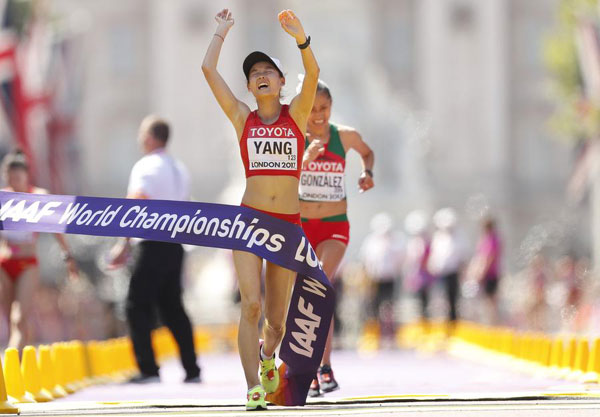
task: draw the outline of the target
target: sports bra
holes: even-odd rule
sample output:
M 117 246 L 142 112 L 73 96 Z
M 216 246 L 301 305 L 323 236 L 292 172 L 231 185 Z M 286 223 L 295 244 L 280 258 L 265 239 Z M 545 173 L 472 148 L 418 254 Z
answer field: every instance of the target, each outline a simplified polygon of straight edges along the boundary
M 270 125 L 263 124 L 255 110 L 247 118 L 242 136 L 239 142 L 241 155 L 245 167 L 246 178 L 259 175 L 284 175 L 300 178 L 302 161 L 304 150 L 304 136 L 289 113 L 289 105 L 283 105 L 278 120 Z

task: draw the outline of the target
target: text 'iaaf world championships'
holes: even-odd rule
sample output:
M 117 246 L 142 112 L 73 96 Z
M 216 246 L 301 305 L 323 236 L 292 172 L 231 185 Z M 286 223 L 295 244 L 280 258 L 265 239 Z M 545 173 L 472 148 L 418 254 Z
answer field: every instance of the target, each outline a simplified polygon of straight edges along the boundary
M 259 226 L 259 219 L 255 217 L 248 223 L 240 219 L 242 215 L 238 214 L 235 218 L 222 218 L 201 216 L 203 210 L 197 209 L 193 215 L 184 214 L 162 213 L 150 211 L 147 206 L 135 205 L 124 210 L 124 205 L 115 206 L 109 205 L 102 209 L 96 210 L 89 209 L 87 203 L 65 203 L 54 201 L 44 203 L 37 201 L 28 205 L 25 200 L 10 199 L 0 207 L 0 221 L 10 220 L 14 222 L 38 223 L 45 216 L 60 215 L 59 225 L 69 225 L 103 227 L 116 226 L 125 229 L 137 229 L 161 231 L 169 232 L 172 239 L 181 233 L 192 235 L 215 236 L 244 241 L 249 249 L 255 246 L 263 246 L 271 252 L 280 252 L 286 240 L 284 235 L 277 233 L 272 233 L 268 230 Z M 302 262 L 306 260 L 309 266 L 314 267 L 320 266 L 316 255 L 303 238 L 296 252 L 295 259 Z M 67 205 L 61 215 L 61 206 Z

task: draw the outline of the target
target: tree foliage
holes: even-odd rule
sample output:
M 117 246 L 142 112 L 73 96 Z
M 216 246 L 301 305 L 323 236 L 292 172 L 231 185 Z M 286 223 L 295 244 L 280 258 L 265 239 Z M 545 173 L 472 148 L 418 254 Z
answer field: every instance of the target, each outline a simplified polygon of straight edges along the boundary
M 561 0 L 557 9 L 557 22 L 553 32 L 548 35 L 544 42 L 543 53 L 544 61 L 552 77 L 551 92 L 556 105 L 555 111 L 550 120 L 550 125 L 554 132 L 561 137 L 576 140 L 600 136 L 600 103 L 594 103 L 586 98 L 580 68 L 575 36 L 576 27 L 582 19 L 597 23 L 599 18 L 599 0 Z

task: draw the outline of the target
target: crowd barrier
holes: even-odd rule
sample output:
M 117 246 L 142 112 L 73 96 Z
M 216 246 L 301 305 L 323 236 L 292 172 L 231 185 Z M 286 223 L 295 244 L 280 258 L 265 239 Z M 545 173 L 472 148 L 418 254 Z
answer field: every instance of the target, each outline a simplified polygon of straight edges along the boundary
M 400 348 L 434 351 L 443 349 L 461 357 L 536 375 L 588 384 L 600 384 L 600 338 L 592 338 L 570 335 L 552 335 L 536 332 L 521 331 L 505 327 L 496 327 L 461 321 L 451 325 L 443 322 L 419 322 L 403 325 L 396 334 L 395 344 Z M 126 336 L 102 341 L 83 342 L 79 341 L 59 342 L 50 345 L 26 346 L 21 353 L 12 348 L 5 350 L 3 359 L 0 363 L 0 414 L 17 414 L 19 403 L 50 401 L 67 396 L 92 385 L 124 382 L 136 374 L 137 370 L 131 342 Z M 230 351 L 237 349 L 237 325 L 194 328 L 195 349 L 200 353 Z M 164 327 L 153 331 L 152 342 L 158 361 L 162 362 L 177 356 L 178 348 L 170 332 Z M 375 350 L 379 348 L 380 332 L 377 325 L 366 323 L 358 349 Z
M 507 367 L 517 371 L 552 378 L 561 379 L 584 384 L 600 384 L 600 338 L 595 338 L 566 334 L 551 335 L 540 332 L 521 331 L 505 327 L 488 326 L 470 322 L 458 322 L 453 325 L 441 323 L 415 323 L 404 326 L 397 334 L 397 342 L 401 347 L 427 350 L 442 346 L 451 353 L 473 360 L 478 360 L 484 363 Z
M 26 346 L 21 352 L 13 348 L 6 349 L 0 364 L 0 414 L 17 414 L 19 403 L 45 402 L 65 397 L 89 386 L 98 384 L 121 383 L 135 375 L 137 371 L 131 340 L 126 336 L 102 341 L 83 342 L 79 341 L 59 342 L 50 345 Z M 199 327 L 193 330 L 196 350 L 200 353 L 237 349 L 237 326 L 233 325 L 211 327 Z M 163 362 L 177 355 L 178 348 L 170 332 L 165 328 L 159 328 L 152 332 L 152 343 L 158 362 Z

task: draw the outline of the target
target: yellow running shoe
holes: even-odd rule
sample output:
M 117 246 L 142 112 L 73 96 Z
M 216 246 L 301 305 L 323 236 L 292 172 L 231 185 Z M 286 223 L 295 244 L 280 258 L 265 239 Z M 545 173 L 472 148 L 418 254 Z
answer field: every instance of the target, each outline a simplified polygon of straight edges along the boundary
M 264 389 L 261 385 L 257 385 L 248 391 L 247 398 L 246 411 L 254 411 L 267 410 L 267 405 L 265 400 L 266 394 Z
M 260 368 L 261 384 L 264 388 L 267 393 L 272 393 L 276 391 L 278 387 L 279 383 L 279 373 L 276 366 L 275 361 L 275 354 L 271 358 L 263 360 L 261 357 L 260 364 Z

